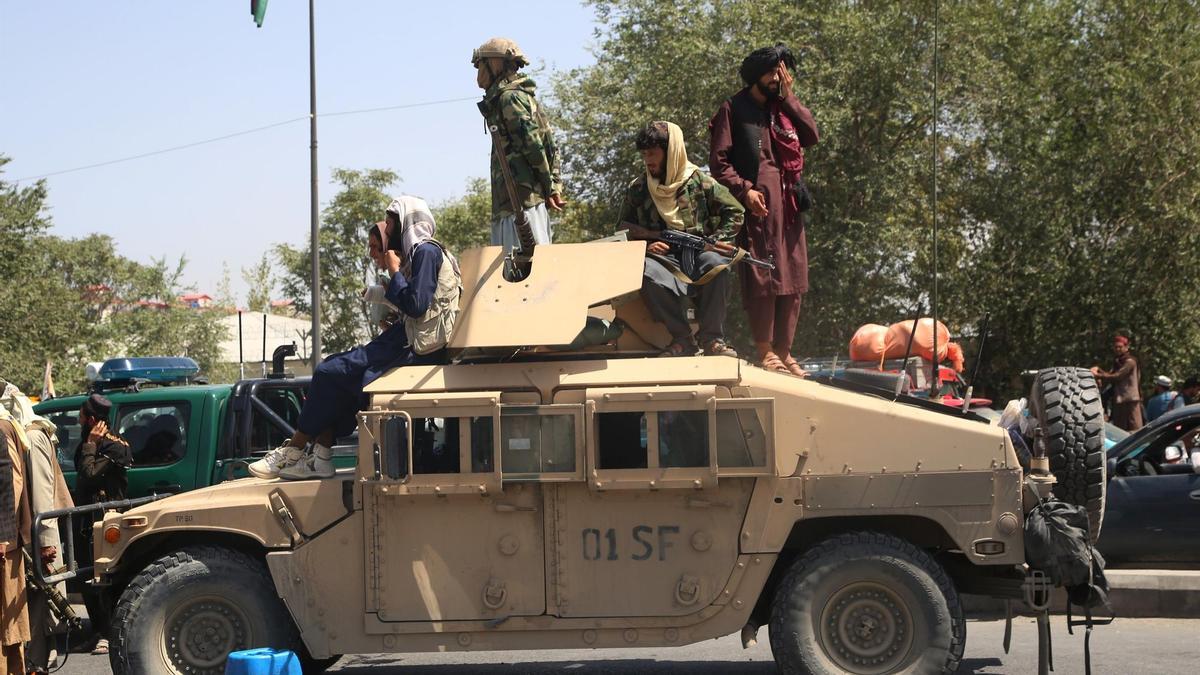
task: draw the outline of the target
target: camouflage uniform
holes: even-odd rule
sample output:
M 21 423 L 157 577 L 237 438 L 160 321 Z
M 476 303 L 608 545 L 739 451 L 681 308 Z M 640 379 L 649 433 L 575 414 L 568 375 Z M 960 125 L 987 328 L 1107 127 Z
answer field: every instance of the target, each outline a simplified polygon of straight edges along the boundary
M 729 262 L 716 252 L 672 249 L 664 255 L 647 255 L 643 275 L 642 296 L 652 315 L 666 326 L 674 341 L 686 349 L 693 346 L 691 329 L 680 301 L 683 296 L 695 295 L 699 328 L 695 336 L 701 347 L 706 347 L 716 340 L 724 341 L 723 326 L 726 313 L 730 271 L 726 269 L 701 286 L 685 283 L 674 274 L 675 269 L 692 279 L 698 279 L 714 267 Z M 730 240 L 744 223 L 744 209 L 728 190 L 703 171 L 696 170 L 677 192 L 676 200 L 681 217 L 687 224 L 683 231 L 699 235 L 713 235 L 722 240 Z M 620 215 L 620 221 L 633 223 L 649 229 L 662 230 L 665 225 L 649 191 L 646 175 L 642 173 L 627 189 Z
M 699 235 L 714 235 L 723 240 L 731 240 L 744 223 L 744 209 L 728 190 L 704 171 L 696 171 L 680 189 L 677 196 L 680 213 L 685 221 L 691 223 L 684 231 Z M 664 224 L 650 194 L 644 172 L 628 186 L 619 221 L 634 223 L 650 229 L 662 229 Z
M 544 204 L 548 197 L 563 192 L 560 174 L 559 157 L 550 126 L 535 97 L 535 84 L 531 79 L 519 73 L 515 73 L 493 83 L 486 91 L 479 106 L 489 128 L 496 127 L 502 145 L 505 149 L 518 195 L 524 210 L 540 210 L 541 217 L 530 218 L 538 243 L 549 243 L 550 239 Z M 491 155 L 491 179 L 493 222 L 493 244 L 506 243 L 497 240 L 496 224 L 507 216 L 510 222 L 514 213 L 510 201 L 499 159 L 494 148 Z M 545 232 L 539 232 L 538 219 L 544 222 Z

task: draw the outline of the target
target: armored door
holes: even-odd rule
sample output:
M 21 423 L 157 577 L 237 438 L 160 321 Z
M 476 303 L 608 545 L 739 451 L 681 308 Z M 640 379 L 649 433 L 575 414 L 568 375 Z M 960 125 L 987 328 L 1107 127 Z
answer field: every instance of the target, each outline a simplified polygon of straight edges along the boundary
M 389 410 L 364 413 L 360 419 L 360 442 L 370 444 L 374 475 L 367 466 L 359 469 L 366 482 L 364 493 L 368 631 L 389 632 L 392 623 L 494 619 L 510 616 L 543 614 L 545 610 L 545 593 L 542 495 L 535 485 L 502 485 L 499 445 L 501 398 L 498 393 L 403 395 L 395 397 Z
M 773 471 L 772 408 L 770 400 L 722 398 L 716 387 L 601 388 L 586 391 L 588 432 L 586 483 L 558 485 L 553 494 L 554 527 L 551 610 L 563 617 L 674 616 L 690 614 L 722 600 L 721 593 L 739 561 L 739 534 L 756 477 Z

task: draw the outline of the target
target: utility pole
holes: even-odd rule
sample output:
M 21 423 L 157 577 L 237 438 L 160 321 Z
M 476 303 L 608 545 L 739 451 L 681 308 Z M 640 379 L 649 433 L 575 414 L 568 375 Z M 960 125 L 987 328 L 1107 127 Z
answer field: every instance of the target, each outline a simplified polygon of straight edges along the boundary
M 311 365 L 314 370 L 321 361 L 322 346 L 321 341 L 320 313 L 319 226 L 317 140 L 316 81 L 315 72 L 315 25 L 314 0 L 309 0 L 310 94 L 310 133 L 311 141 L 310 150 L 311 234 L 311 292 L 312 330 L 311 357 Z

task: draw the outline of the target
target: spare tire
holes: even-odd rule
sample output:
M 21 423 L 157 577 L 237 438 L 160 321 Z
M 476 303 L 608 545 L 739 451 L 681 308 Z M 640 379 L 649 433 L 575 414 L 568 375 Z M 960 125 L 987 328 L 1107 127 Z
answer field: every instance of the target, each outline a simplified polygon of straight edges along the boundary
M 1086 508 L 1089 518 L 1089 540 L 1094 544 L 1099 537 L 1103 516 L 1106 489 L 1103 410 L 1098 386 L 1092 373 L 1087 369 L 1070 367 L 1040 369 L 1033 384 L 1030 401 L 1041 432 L 1051 471 L 1056 479 L 1052 494 L 1060 500 Z

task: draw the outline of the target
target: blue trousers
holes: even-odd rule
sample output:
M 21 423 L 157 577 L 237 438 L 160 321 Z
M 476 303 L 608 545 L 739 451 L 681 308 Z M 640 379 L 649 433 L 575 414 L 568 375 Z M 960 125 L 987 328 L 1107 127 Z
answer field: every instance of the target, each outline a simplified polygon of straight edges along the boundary
M 364 387 L 393 367 L 408 365 L 421 365 L 443 363 L 447 360 L 445 348 L 426 355 L 416 355 L 409 346 L 402 323 L 397 323 L 370 342 L 354 349 L 329 356 L 315 369 L 297 425 L 300 432 L 314 437 L 327 430 L 332 430 L 336 437 L 350 435 L 356 426 L 355 414 L 368 406 L 368 398 L 363 392 Z

